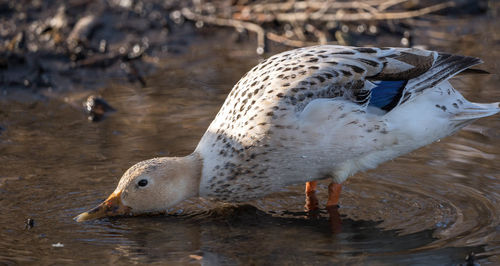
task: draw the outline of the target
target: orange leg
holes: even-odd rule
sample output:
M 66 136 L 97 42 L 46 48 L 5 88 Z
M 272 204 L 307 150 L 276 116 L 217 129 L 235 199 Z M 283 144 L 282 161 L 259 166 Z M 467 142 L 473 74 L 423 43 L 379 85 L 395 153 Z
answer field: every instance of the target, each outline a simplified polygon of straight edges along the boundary
M 332 183 L 329 184 L 328 189 L 328 195 L 329 193 L 328 200 L 326 206 L 327 207 L 329 207 L 338 206 L 340 195 L 342 189 L 342 185 L 341 184 L 337 184 L 332 182 Z
M 309 182 L 306 182 L 306 191 L 305 189 L 306 198 L 305 211 L 308 212 L 314 211 L 318 209 L 318 200 L 316 196 L 317 181 L 313 181 Z

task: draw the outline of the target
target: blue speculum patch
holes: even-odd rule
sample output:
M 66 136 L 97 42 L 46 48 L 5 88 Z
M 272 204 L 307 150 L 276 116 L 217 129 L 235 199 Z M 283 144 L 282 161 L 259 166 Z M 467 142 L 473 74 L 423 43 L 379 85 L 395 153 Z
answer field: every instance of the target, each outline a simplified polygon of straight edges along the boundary
M 400 98 L 407 81 L 403 80 L 401 81 L 372 81 L 372 83 L 376 85 L 371 91 L 371 96 L 370 100 L 369 105 L 377 107 L 388 111 L 396 105 Z

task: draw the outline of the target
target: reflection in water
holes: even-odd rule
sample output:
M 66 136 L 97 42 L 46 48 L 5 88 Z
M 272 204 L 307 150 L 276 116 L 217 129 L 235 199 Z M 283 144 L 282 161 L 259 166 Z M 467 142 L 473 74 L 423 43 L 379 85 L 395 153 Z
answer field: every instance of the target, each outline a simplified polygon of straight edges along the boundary
M 431 230 L 425 230 L 417 233 L 401 236 L 394 230 L 383 231 L 377 227 L 378 222 L 344 219 L 342 232 L 333 234 L 330 222 L 327 218 L 309 219 L 271 216 L 248 206 L 228 207 L 228 213 L 208 214 L 200 214 L 193 216 L 180 216 L 164 218 L 143 218 L 109 221 L 111 226 L 119 222 L 136 229 L 123 234 L 133 244 L 119 245 L 115 249 L 127 260 L 149 263 L 160 261 L 175 261 L 187 262 L 191 259 L 190 255 L 200 256 L 203 262 L 210 265 L 231 264 L 265 264 L 272 261 L 283 264 L 295 264 L 307 261 L 308 264 L 345 263 L 355 263 L 381 261 L 392 261 L 399 256 L 401 262 L 412 263 L 432 262 L 438 264 L 446 263 L 452 260 L 460 261 L 462 254 L 468 251 L 480 251 L 481 248 L 429 250 L 411 251 L 419 248 L 421 244 L 432 243 L 433 239 Z M 137 227 L 145 223 L 149 225 L 138 232 Z M 407 256 L 418 251 L 419 256 Z
M 0 240 L 0 263 L 16 262 L 59 263 L 185 263 L 201 261 L 207 265 L 232 264 L 316 264 L 339 263 L 449 264 L 463 262 L 466 255 L 473 250 L 481 261 L 500 262 L 499 213 L 500 189 L 499 164 L 500 122 L 498 116 L 481 120 L 454 136 L 348 180 L 342 195 L 337 219 L 330 220 L 325 210 L 317 218 L 307 218 L 302 209 L 304 204 L 303 186 L 294 186 L 241 207 L 225 206 L 198 198 L 170 210 L 171 215 L 164 217 L 139 217 L 131 219 L 105 219 L 77 225 L 71 218 L 98 203 L 113 190 L 121 174 L 133 163 L 153 157 L 186 155 L 193 150 L 223 101 L 229 89 L 245 71 L 258 62 L 251 52 L 254 47 L 220 48 L 219 44 L 204 40 L 203 47 L 193 46 L 188 54 L 168 59 L 165 71 L 148 79 L 149 88 L 112 84 L 102 89 L 99 94 L 118 110 L 99 123 L 88 123 L 81 105 L 90 92 L 48 92 L 41 96 L 22 91 L 10 91 L 0 98 L 0 126 L 6 129 L 0 132 Z M 467 98 L 479 102 L 500 99 L 499 76 L 467 77 L 455 82 Z M 485 68 L 494 73 L 500 72 L 499 55 L 495 49 L 482 49 L 457 42 L 446 51 L 478 56 L 486 60 Z M 496 29 L 482 20 L 486 37 L 479 36 L 474 40 L 492 48 L 496 46 L 488 34 Z M 320 207 L 324 207 L 327 183 L 321 182 L 318 191 Z M 35 219 L 35 226 L 27 231 L 23 223 L 28 218 Z M 63 248 L 51 247 L 58 242 L 64 244 Z

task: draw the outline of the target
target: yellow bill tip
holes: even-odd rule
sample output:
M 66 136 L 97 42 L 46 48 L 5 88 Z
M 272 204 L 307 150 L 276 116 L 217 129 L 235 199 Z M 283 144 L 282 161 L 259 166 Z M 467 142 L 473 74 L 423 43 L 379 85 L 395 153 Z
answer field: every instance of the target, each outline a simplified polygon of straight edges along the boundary
M 86 212 L 82 213 L 73 218 L 74 221 L 78 222 L 82 222 L 88 220 L 90 220 L 88 213 L 89 212 Z
M 73 218 L 77 222 L 81 222 L 100 218 L 114 216 L 125 215 L 130 213 L 130 208 L 122 204 L 121 199 L 121 194 L 120 192 L 114 193 L 109 196 L 106 200 L 96 207 Z

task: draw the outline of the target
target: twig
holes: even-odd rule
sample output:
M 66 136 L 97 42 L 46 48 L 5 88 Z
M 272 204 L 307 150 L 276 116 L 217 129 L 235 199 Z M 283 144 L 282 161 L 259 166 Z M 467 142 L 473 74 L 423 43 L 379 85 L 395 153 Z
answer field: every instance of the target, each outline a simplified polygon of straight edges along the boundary
M 301 1 L 299 2 L 291 1 L 283 3 L 275 3 L 255 4 L 250 7 L 252 11 L 257 12 L 268 12 L 279 11 L 296 10 L 313 9 L 317 10 L 327 6 L 332 9 L 352 9 L 362 7 L 373 8 L 373 6 L 385 2 L 383 1 L 377 1 L 376 4 L 369 4 L 375 1 L 365 1 L 342 2 L 332 1 Z
M 411 11 L 400 12 L 374 13 L 363 12 L 361 13 L 354 13 L 338 12 L 334 14 L 324 14 L 322 17 L 314 18 L 318 21 L 338 21 L 342 22 L 384 20 L 405 19 L 420 16 L 441 10 L 445 8 L 456 6 L 454 2 L 449 1 L 444 3 L 438 4 L 420 9 Z M 265 14 L 260 14 L 260 19 L 264 19 L 257 22 L 269 22 L 275 20 L 288 22 L 293 21 L 306 21 L 311 19 L 310 13 L 305 12 L 301 12 L 299 13 L 287 13 Z
M 265 32 L 263 28 L 257 24 L 250 22 L 246 22 L 238 20 L 232 19 L 228 19 L 220 18 L 193 13 L 190 9 L 184 8 L 182 11 L 182 15 L 187 19 L 197 21 L 202 21 L 209 24 L 217 25 L 222 26 L 226 26 L 238 28 L 242 28 L 256 33 L 257 35 L 257 42 L 258 46 L 257 49 L 257 53 L 260 54 L 264 53 L 265 49 L 266 49 L 265 44 Z
M 300 47 L 316 45 L 319 44 L 316 42 L 311 42 L 296 40 L 292 40 L 283 36 L 271 32 L 267 32 L 266 36 L 268 39 L 281 44 L 292 47 Z M 327 44 L 339 44 L 335 42 L 330 42 L 328 43 L 324 43 Z
M 258 42 L 257 53 L 262 54 L 266 48 L 266 38 L 275 42 L 294 47 L 316 44 L 325 44 L 329 42 L 325 32 L 317 29 L 314 25 L 324 25 L 330 22 L 357 22 L 386 20 L 409 19 L 441 10 L 445 8 L 456 6 L 454 2 L 450 1 L 422 8 L 417 10 L 385 12 L 389 8 L 410 0 L 371 0 L 347 2 L 338 2 L 334 0 L 306 0 L 300 1 L 290 0 L 286 2 L 262 3 L 245 5 L 227 6 L 224 1 L 212 3 L 208 5 L 196 3 L 194 11 L 187 8 L 182 9 L 181 13 L 187 20 L 200 21 L 209 24 L 244 29 L 256 33 Z M 290 23 L 291 29 L 285 29 L 286 33 L 284 36 L 264 30 L 265 23 L 276 22 Z M 345 45 L 347 44 L 341 32 L 337 30 L 334 35 L 338 43 Z M 308 42 L 304 32 L 310 32 L 317 38 L 317 42 Z M 294 36 L 300 40 L 290 39 Z
M 344 38 L 343 39 L 342 32 L 340 31 L 336 31 L 335 33 L 335 37 L 339 44 L 343 45 L 347 45 L 347 43 Z
M 298 39 L 304 41 L 306 40 L 306 37 L 304 33 L 303 28 L 301 24 L 297 22 L 293 22 L 291 23 L 292 25 L 294 30 L 295 36 L 297 36 Z
M 391 7 L 399 4 L 404 2 L 408 2 L 410 0 L 389 0 L 384 2 L 377 7 L 377 10 L 380 12 L 384 11 Z
M 327 38 L 325 33 L 319 30 L 311 24 L 307 24 L 305 27 L 305 29 L 309 32 L 313 33 L 318 40 L 319 44 L 326 44 L 327 42 Z

